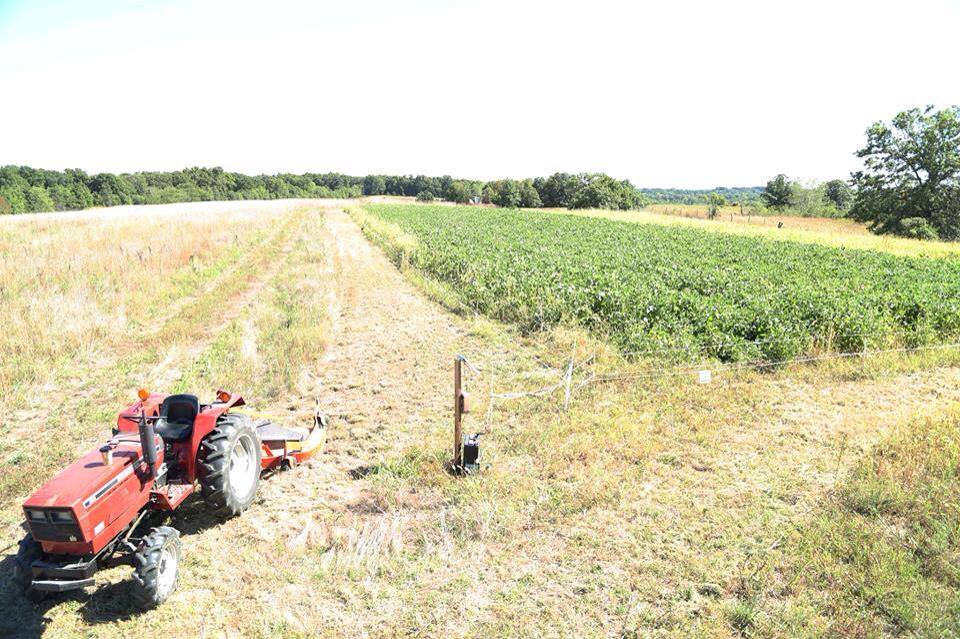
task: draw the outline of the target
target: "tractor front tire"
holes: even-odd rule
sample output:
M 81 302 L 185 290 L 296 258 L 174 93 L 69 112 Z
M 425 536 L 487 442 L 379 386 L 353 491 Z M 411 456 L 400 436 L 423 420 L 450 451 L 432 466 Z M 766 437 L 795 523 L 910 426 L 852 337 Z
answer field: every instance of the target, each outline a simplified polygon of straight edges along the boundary
M 47 593 L 33 589 L 33 576 L 32 565 L 35 560 L 42 559 L 43 553 L 41 545 L 28 533 L 19 543 L 18 551 L 15 558 L 13 569 L 14 577 L 26 596 L 33 601 L 38 601 L 44 598 Z
M 243 415 L 229 414 L 221 417 L 217 425 L 200 443 L 198 454 L 198 477 L 203 498 L 215 512 L 228 516 L 238 515 L 251 504 L 256 494 L 261 470 L 261 453 L 260 442 L 250 419 Z
M 136 604 L 143 610 L 154 608 L 163 603 L 176 589 L 182 550 L 179 532 L 173 527 L 161 526 L 152 529 L 143 539 L 134 557 L 134 584 L 132 592 Z

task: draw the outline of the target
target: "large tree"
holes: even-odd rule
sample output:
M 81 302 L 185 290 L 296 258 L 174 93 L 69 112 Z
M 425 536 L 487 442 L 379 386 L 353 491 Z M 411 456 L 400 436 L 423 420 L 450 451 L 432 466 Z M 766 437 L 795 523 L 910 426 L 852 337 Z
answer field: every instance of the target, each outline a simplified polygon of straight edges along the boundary
M 598 208 L 628 210 L 642 207 L 644 203 L 642 196 L 628 180 L 617 180 L 603 173 L 581 173 L 576 176 L 578 183 L 568 207 L 572 209 L 583 209 Z
M 484 190 L 486 199 L 491 203 L 501 207 L 515 208 L 520 206 L 522 198 L 518 182 L 514 180 L 506 179 L 489 182 Z
M 825 182 L 824 189 L 824 197 L 832 203 L 836 207 L 838 211 L 843 212 L 848 209 L 853 199 L 853 192 L 849 185 L 843 180 L 836 179 Z
M 462 204 L 470 203 L 472 197 L 477 194 L 477 189 L 475 189 L 473 184 L 462 180 L 456 180 L 448 187 L 446 194 L 446 198 L 451 201 Z
M 520 206 L 526 208 L 538 208 L 543 206 L 539 193 L 535 187 L 532 180 L 523 180 L 519 185 L 520 197 Z
M 579 187 L 579 182 L 576 176 L 565 173 L 556 173 L 545 179 L 538 179 L 534 184 L 538 191 L 544 207 L 568 207 L 571 203 L 576 192 Z
M 876 122 L 867 131 L 867 144 L 856 153 L 864 160 L 864 170 L 851 174 L 857 195 L 850 213 L 856 219 L 868 222 L 875 232 L 902 234 L 953 240 L 960 239 L 960 107 L 955 106 L 939 110 L 929 106 L 923 109 L 915 108 L 897 114 L 890 123 Z
M 363 181 L 363 195 L 380 195 L 385 193 L 387 189 L 386 181 L 383 175 L 367 175 Z
M 761 196 L 761 198 L 767 206 L 776 209 L 782 209 L 790 205 L 792 191 L 791 184 L 787 177 L 783 174 L 779 174 L 768 182 Z

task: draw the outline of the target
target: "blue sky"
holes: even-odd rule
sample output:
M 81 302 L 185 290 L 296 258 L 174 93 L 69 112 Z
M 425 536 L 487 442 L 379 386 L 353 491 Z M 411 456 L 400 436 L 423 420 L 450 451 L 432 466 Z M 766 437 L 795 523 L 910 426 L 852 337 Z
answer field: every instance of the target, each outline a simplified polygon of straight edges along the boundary
M 911 106 L 959 104 L 960 4 L 956 0 L 779 2 L 734 0 L 722 3 L 681 0 L 668 3 L 469 0 L 315 2 L 222 0 L 79 1 L 0 2 L 0 162 L 53 168 L 78 167 L 92 171 L 165 170 L 191 165 L 217 165 L 244 172 L 322 171 L 448 174 L 483 178 L 533 176 L 557 171 L 605 171 L 644 186 L 704 187 L 759 184 L 780 171 L 804 180 L 844 176 L 858 165 L 853 155 L 869 123 Z

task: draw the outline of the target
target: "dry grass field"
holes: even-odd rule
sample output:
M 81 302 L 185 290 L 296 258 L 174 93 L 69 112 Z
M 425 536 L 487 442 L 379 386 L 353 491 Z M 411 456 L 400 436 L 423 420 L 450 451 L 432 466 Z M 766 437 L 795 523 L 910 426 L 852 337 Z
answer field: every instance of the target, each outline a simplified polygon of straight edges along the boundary
M 605 210 L 573 211 L 584 215 L 604 217 L 617 220 L 670 225 L 678 225 L 749 236 L 769 237 L 793 242 L 816 243 L 847 248 L 875 250 L 901 255 L 940 257 L 960 256 L 960 245 L 955 242 L 931 242 L 891 236 L 880 236 L 872 234 L 865 225 L 848 219 L 767 215 L 742 215 L 739 207 L 721 207 L 715 219 L 708 219 L 706 205 L 691 205 L 655 204 L 638 211 L 609 211 Z M 565 214 L 572 212 L 564 209 Z
M 306 465 L 265 479 L 250 510 L 225 522 L 205 513 L 202 500 L 191 501 L 172 518 L 185 543 L 179 590 L 162 608 L 141 614 L 127 597 L 127 568 L 98 575 L 98 587 L 31 605 L 10 584 L 11 557 L 0 562 L 0 635 L 16 637 L 652 637 L 934 637 L 960 633 L 960 490 L 956 481 L 960 458 L 960 354 L 952 351 L 865 357 L 769 370 L 718 371 L 711 385 L 700 385 L 693 371 L 665 372 L 641 361 L 626 360 L 610 345 L 571 326 L 530 335 L 466 311 L 457 291 L 408 267 L 396 247 L 412 239 L 379 231 L 358 206 L 348 202 L 282 202 L 192 205 L 0 219 L 0 529 L 7 554 L 20 536 L 21 501 L 79 453 L 107 435 L 115 412 L 140 386 L 210 395 L 218 386 L 240 391 L 256 408 L 292 421 L 308 419 L 315 400 L 332 417 L 327 451 Z M 465 429 L 482 432 L 483 468 L 476 477 L 449 476 L 451 364 L 459 352 L 481 369 L 465 378 L 476 404 Z M 745 221 L 702 221 L 642 211 L 603 215 L 706 226 L 730 233 L 798 233 L 784 238 L 912 253 L 953 252 L 954 246 L 895 244 L 842 228 L 771 229 Z M 570 361 L 581 363 L 559 387 Z M 544 394 L 509 393 L 557 387 Z

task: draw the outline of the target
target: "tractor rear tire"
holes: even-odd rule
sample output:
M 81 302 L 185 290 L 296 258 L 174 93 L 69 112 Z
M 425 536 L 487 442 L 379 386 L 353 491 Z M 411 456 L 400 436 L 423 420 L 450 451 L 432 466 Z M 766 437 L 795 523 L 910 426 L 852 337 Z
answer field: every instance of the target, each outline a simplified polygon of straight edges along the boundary
M 251 504 L 256 494 L 261 470 L 261 454 L 260 441 L 250 419 L 244 415 L 228 414 L 221 417 L 217 425 L 200 443 L 198 454 L 198 478 L 203 499 L 219 514 L 235 517 Z
M 33 589 L 33 576 L 32 565 L 35 560 L 42 559 L 43 553 L 41 545 L 28 533 L 19 543 L 18 551 L 16 555 L 13 570 L 15 580 L 20 586 L 25 595 L 32 601 L 41 601 L 48 593 Z
M 143 539 L 141 544 L 134 556 L 134 584 L 132 590 L 133 599 L 141 609 L 146 610 L 159 606 L 173 593 L 177 585 L 182 549 L 179 533 L 174 527 L 161 526 L 152 529 Z

